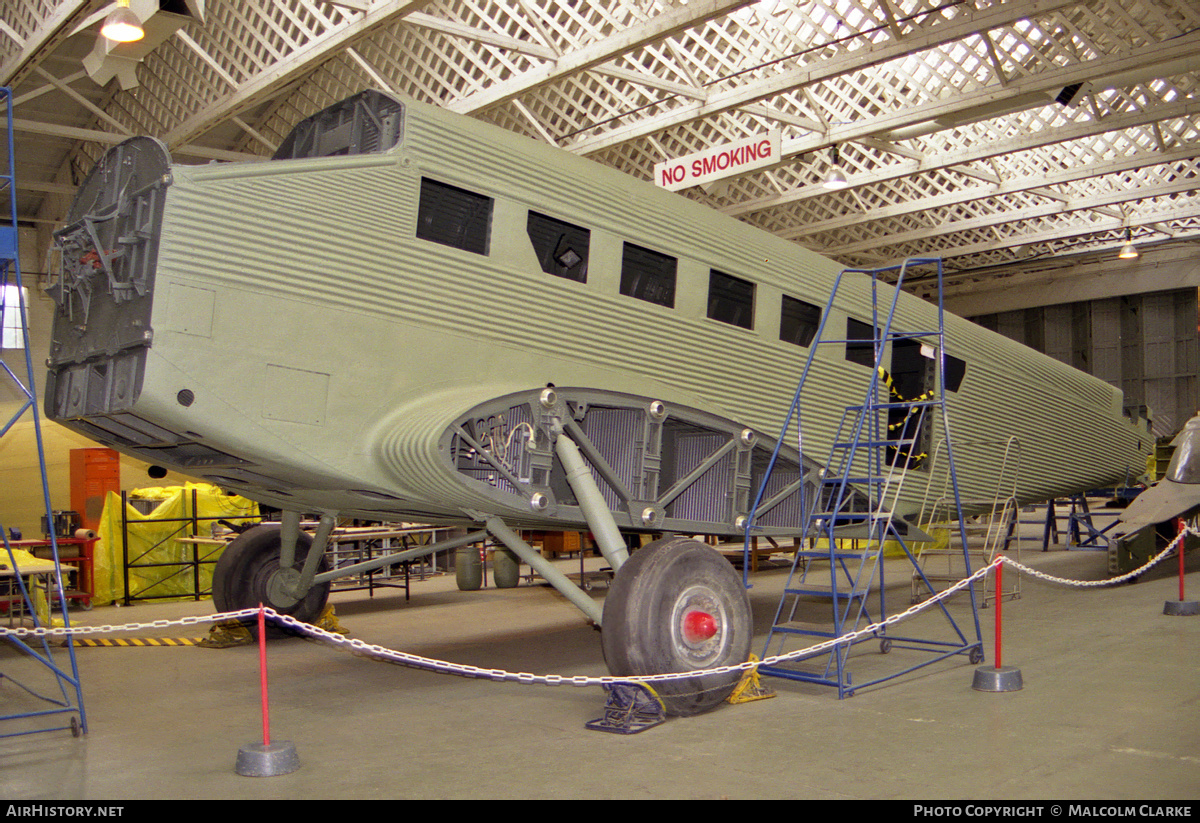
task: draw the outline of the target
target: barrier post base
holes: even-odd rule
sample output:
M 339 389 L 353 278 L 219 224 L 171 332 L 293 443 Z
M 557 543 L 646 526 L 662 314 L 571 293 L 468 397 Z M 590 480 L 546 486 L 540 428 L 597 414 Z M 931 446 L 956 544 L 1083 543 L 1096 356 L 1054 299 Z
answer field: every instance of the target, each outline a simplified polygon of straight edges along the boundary
M 1164 605 L 1163 614 L 1175 616 L 1194 616 L 1200 614 L 1200 601 L 1187 601 L 1177 600 L 1175 601 L 1166 601 Z
M 999 692 L 1008 692 L 1021 690 L 1023 686 L 1023 679 L 1020 671 L 1017 667 L 1005 666 L 997 667 L 986 666 L 975 669 L 972 688 L 978 691 Z
M 264 777 L 286 774 L 296 771 L 300 765 L 295 745 L 289 741 L 280 741 L 267 744 L 257 743 L 244 746 L 239 749 L 235 767 L 236 773 L 243 776 Z

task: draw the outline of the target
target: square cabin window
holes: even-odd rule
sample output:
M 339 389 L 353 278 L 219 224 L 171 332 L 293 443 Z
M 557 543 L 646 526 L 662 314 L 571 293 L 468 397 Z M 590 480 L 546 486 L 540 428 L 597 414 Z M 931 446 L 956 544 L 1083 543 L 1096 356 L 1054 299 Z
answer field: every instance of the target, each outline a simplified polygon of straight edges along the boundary
M 874 367 L 875 363 L 874 336 L 874 331 L 871 325 L 849 317 L 847 321 L 847 337 L 845 357 L 847 361 L 860 364 L 869 367 Z
M 782 301 L 780 327 L 780 340 L 805 347 L 810 345 L 820 324 L 821 310 L 818 306 L 783 294 Z
M 492 198 L 423 177 L 421 187 L 416 237 L 482 255 L 488 255 L 493 202 Z
M 588 265 L 590 234 L 589 230 L 530 210 L 527 222 L 527 232 L 543 272 L 560 277 L 582 283 L 586 282 Z
M 676 258 L 625 242 L 623 254 L 620 289 L 621 294 L 670 308 L 674 306 L 677 264 Z
M 729 275 L 714 269 L 710 271 L 710 278 L 707 309 L 707 316 L 711 319 L 747 329 L 753 329 L 755 283 Z

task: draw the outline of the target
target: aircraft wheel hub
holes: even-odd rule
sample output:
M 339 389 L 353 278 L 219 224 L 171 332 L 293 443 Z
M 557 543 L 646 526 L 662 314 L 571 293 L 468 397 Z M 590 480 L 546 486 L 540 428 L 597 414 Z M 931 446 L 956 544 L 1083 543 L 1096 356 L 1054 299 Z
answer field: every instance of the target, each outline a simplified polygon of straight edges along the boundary
M 671 620 L 672 640 L 679 654 L 689 662 L 699 668 L 710 665 L 722 656 L 726 640 L 724 628 L 728 620 L 724 606 L 715 592 L 703 585 L 694 585 L 681 593 L 674 604 Z
M 269 602 L 277 609 L 288 608 L 296 604 L 300 598 L 295 595 L 300 579 L 300 571 L 294 568 L 279 568 L 272 573 L 267 581 L 266 588 Z

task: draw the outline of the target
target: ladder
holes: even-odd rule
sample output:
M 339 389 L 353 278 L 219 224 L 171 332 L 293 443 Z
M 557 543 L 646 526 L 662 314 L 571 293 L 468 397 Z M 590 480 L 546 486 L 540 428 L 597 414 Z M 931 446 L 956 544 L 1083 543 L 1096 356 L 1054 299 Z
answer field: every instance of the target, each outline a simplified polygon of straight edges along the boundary
M 54 605 L 61 606 L 60 620 L 69 629 L 69 623 L 48 484 L 46 463 L 30 347 L 30 339 L 19 257 L 11 88 L 0 87 L 0 105 L 4 106 L 6 131 L 6 152 L 0 156 L 0 193 L 6 194 L 8 215 L 0 218 L 0 315 L 16 311 L 19 317 L 24 360 L 23 371 L 4 366 L 3 370 L 22 402 L 18 410 L 0 430 L 1 438 L 26 414 L 31 414 L 40 467 L 42 494 L 54 568 L 50 590 L 46 592 L 49 622 L 55 619 Z M 68 635 L 65 644 L 66 665 L 60 663 L 46 636 L 27 642 L 17 635 L 6 638 L 10 645 L 35 662 L 31 669 L 35 674 L 48 672 L 57 688 L 58 695 L 39 693 L 39 683 L 25 684 L 6 671 L 3 676 L 28 693 L 29 710 L 0 714 L 1 721 L 16 721 L 0 729 L 0 738 L 69 729 L 75 737 L 87 731 L 78 669 L 72 637 Z M 35 594 L 21 573 L 15 573 L 8 579 L 22 601 L 23 615 L 31 616 L 35 628 L 44 628 L 35 603 Z M 4 552 L 0 554 L 9 569 L 19 569 L 8 530 L 0 522 L 0 537 L 4 544 Z M 11 701 L 9 709 L 21 704 Z
M 930 462 L 928 483 L 917 522 L 921 530 L 937 537 L 945 535 L 945 544 L 925 548 L 918 554 L 923 575 L 913 572 L 911 602 L 917 603 L 931 595 L 926 582 L 953 585 L 969 575 L 971 568 L 989 565 L 1001 551 L 1019 563 L 1021 556 L 1020 509 L 1017 498 L 1021 458 L 1020 442 L 1015 436 L 1004 440 L 974 441 L 959 444 L 972 447 L 976 454 L 984 455 L 989 465 L 998 467 L 995 471 L 996 483 L 993 495 L 987 499 L 962 500 L 963 505 L 981 513 L 967 520 L 965 532 L 972 541 L 967 553 L 972 562 L 964 566 L 961 562 L 962 552 L 953 548 L 949 539 L 955 513 L 955 502 L 950 484 L 951 474 L 939 443 Z M 997 597 L 1020 598 L 1021 574 L 1006 575 L 1006 589 L 1000 592 L 983 587 L 979 604 L 984 609 Z
M 908 543 L 922 535 L 896 514 L 908 477 L 926 461 L 933 426 L 942 426 L 958 522 L 963 524 L 946 415 L 941 259 L 913 258 L 899 266 L 873 270 L 845 269 L 836 279 L 797 386 L 791 409 L 776 443 L 784 442 L 794 417 L 801 451 L 806 439 L 801 403 L 817 349 L 827 345 L 870 346 L 874 364 L 861 401 L 845 408 L 820 476 L 804 502 L 804 545 L 797 550 L 761 657 L 782 656 L 789 641 L 810 641 L 810 646 L 845 637 L 888 618 L 883 557 L 885 545 L 897 546 L 920 576 L 924 575 Z M 772 676 L 837 687 L 839 698 L 954 655 L 967 654 L 974 663 L 984 659 L 974 588 L 969 586 L 975 634 L 969 639 L 942 602 L 937 605 L 950 631 L 945 639 L 899 637 L 880 627 L 822 651 L 759 667 L 759 671 Z M 918 331 L 900 329 L 895 321 L 897 300 L 910 267 L 936 266 L 938 288 L 937 329 Z M 825 334 L 825 325 L 848 273 L 870 277 L 873 338 L 866 340 Z M 931 352 L 935 370 L 931 389 L 914 398 L 899 397 L 884 366 L 884 355 L 907 343 Z M 875 640 L 882 655 L 900 647 L 934 654 L 917 663 L 855 682 L 847 665 L 852 645 Z M 747 523 L 747 542 L 776 459 L 769 463 Z M 968 566 L 965 531 L 960 528 L 964 564 Z M 896 273 L 893 286 L 880 279 L 886 273 Z

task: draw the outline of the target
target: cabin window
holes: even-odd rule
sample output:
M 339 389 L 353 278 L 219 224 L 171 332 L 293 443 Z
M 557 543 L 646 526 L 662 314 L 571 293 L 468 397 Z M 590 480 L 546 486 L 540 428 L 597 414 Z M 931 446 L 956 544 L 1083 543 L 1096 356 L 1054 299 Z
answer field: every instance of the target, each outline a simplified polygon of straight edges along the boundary
M 707 309 L 707 316 L 711 319 L 747 329 L 753 329 L 755 285 L 751 282 L 714 270 L 710 270 L 710 278 Z
M 966 365 L 965 361 L 961 359 L 945 353 L 944 369 L 945 387 L 947 391 L 953 392 L 957 392 L 964 378 L 966 369 Z
M 677 264 L 676 258 L 625 242 L 623 254 L 620 290 L 621 294 L 643 300 L 670 308 L 674 306 Z
M 488 253 L 493 202 L 492 198 L 423 177 L 421 185 L 417 230 L 417 238 L 435 242 L 483 255 Z
M 806 347 L 810 345 L 820 324 L 821 310 L 818 306 L 783 294 L 780 327 L 780 340 Z
M 847 322 L 846 347 L 846 360 L 855 363 L 869 367 L 874 367 L 875 363 L 874 338 L 874 331 L 871 325 L 854 319 L 850 317 Z
M 582 283 L 586 282 L 589 252 L 590 230 L 531 211 L 528 213 L 527 232 L 542 269 L 545 273 Z

